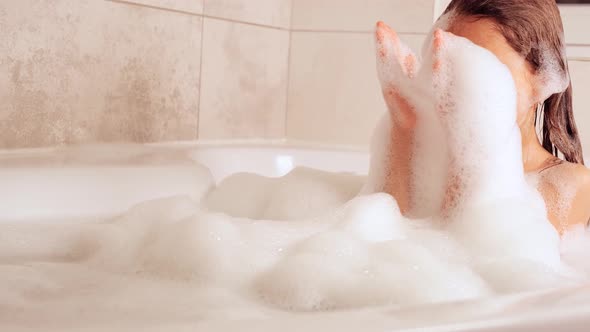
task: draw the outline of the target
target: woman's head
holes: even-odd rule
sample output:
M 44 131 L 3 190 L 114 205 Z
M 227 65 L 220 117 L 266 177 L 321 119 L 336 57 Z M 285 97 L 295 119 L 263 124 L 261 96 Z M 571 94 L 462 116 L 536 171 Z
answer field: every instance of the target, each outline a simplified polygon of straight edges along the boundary
M 445 29 L 455 34 L 469 39 L 476 44 L 493 52 L 510 70 L 514 78 L 518 91 L 518 113 L 519 125 L 523 127 L 536 119 L 537 105 L 543 105 L 542 127 L 543 147 L 550 152 L 556 154 L 559 150 L 569 162 L 583 163 L 582 151 L 577 129 L 574 121 L 572 102 L 572 90 L 568 70 L 561 18 L 555 0 L 452 0 L 445 13 Z

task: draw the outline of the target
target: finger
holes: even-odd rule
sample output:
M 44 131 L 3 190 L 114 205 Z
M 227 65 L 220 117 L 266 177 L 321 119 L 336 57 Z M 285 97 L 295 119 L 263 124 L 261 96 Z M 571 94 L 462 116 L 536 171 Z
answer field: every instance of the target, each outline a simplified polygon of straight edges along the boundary
M 382 81 L 394 81 L 399 80 L 402 76 L 413 78 L 418 68 L 418 61 L 411 49 L 401 42 L 396 32 L 381 21 L 377 23 L 376 30 L 377 58 L 379 72 L 382 76 Z

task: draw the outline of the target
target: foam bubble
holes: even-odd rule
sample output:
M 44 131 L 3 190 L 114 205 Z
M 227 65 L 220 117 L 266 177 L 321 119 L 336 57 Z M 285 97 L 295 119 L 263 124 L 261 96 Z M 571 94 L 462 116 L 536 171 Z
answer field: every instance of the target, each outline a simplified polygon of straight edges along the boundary
M 232 216 L 256 219 L 289 220 L 294 220 L 316 216 L 320 214 L 327 208 L 336 208 L 344 204 L 356 195 L 363 184 L 364 179 L 358 176 L 350 174 L 337 174 L 306 168 L 296 168 L 280 179 L 267 178 L 253 174 L 236 174 L 224 179 L 217 189 L 205 197 L 203 204 L 213 211 L 223 212 Z M 227 201 L 236 203 L 227 205 Z

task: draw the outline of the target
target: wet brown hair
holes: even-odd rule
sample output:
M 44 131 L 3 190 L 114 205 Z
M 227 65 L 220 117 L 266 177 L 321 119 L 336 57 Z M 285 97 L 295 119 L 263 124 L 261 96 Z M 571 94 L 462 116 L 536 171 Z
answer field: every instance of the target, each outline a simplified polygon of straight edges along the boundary
M 452 0 L 445 12 L 451 12 L 455 15 L 491 19 L 496 23 L 497 27 L 512 48 L 525 58 L 536 74 L 547 66 L 546 61 L 552 61 L 559 67 L 563 76 L 569 78 L 569 74 L 563 34 L 563 27 L 559 10 L 555 0 Z M 571 81 L 564 92 L 554 94 L 544 101 L 542 114 L 538 114 L 542 119 L 542 144 L 545 149 L 556 156 L 561 153 L 568 162 L 583 164 L 583 154 L 578 132 L 574 119 L 572 100 L 572 89 Z

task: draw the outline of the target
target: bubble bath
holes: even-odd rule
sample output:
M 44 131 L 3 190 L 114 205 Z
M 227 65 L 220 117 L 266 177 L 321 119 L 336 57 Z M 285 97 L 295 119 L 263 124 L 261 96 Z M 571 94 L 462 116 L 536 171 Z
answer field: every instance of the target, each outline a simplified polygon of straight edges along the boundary
M 427 45 L 414 76 L 402 75 L 395 58 L 381 61 L 380 81 L 393 84 L 416 106 L 419 119 L 413 162 L 414 214 L 421 217 L 410 219 L 403 217 L 396 201 L 388 194 L 376 192 L 389 170 L 387 137 L 391 134 L 389 112 L 376 135 L 369 177 L 299 167 L 279 179 L 247 173 L 234 174 L 217 184 L 205 168 L 177 156 L 133 156 L 132 161 L 153 164 L 172 159 L 194 170 L 186 175 L 195 188 L 192 194 L 147 200 L 118 215 L 47 222 L 34 218 L 17 222 L 3 220 L 0 224 L 0 326 L 7 330 L 195 330 L 243 330 L 263 328 L 267 330 L 336 329 L 342 331 L 411 328 L 463 322 L 498 315 L 510 317 L 512 305 L 520 312 L 535 312 L 541 326 L 551 326 L 541 319 L 558 318 L 560 305 L 578 309 L 590 309 L 589 265 L 585 256 L 590 248 L 589 232 L 578 228 L 560 238 L 548 221 L 542 199 L 534 187 L 535 179 L 524 175 L 519 157 L 520 141 L 514 118 L 515 92 L 509 73 L 492 54 L 465 41 L 443 33 L 444 42 L 437 52 Z M 449 174 L 456 173 L 462 180 L 453 202 L 443 211 L 436 208 L 442 204 Z M 438 58 L 445 64 L 438 73 L 431 69 Z M 86 159 L 93 154 L 77 152 L 68 157 Z M 155 175 L 169 176 L 165 167 Z M 432 139 L 441 144 L 433 149 Z

